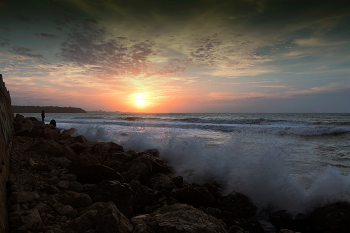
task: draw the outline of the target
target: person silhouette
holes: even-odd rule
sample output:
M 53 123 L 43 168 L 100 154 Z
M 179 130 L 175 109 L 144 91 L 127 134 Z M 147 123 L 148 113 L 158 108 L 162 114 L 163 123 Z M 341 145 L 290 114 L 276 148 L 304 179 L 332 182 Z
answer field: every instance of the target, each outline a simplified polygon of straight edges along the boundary
M 45 113 L 43 109 L 41 114 L 42 120 L 43 124 L 44 123 Z

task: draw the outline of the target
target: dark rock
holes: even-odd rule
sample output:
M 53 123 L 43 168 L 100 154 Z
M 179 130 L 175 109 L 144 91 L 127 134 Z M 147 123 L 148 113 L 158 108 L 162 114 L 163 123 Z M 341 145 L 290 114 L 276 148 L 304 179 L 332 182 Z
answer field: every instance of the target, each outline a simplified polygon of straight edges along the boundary
M 325 207 L 318 208 L 311 212 L 308 218 L 308 227 L 310 232 L 327 232 L 331 233 L 350 232 L 350 204 L 346 202 L 337 202 L 337 203 L 324 206 Z
M 152 204 L 154 200 L 153 190 L 143 185 L 137 180 L 134 180 L 129 183 L 133 191 L 133 209 L 135 213 L 143 212 L 145 207 Z
M 220 197 L 217 202 L 217 208 L 221 209 L 222 210 L 232 212 L 235 218 L 251 218 L 256 214 L 257 208 L 251 201 L 248 197 L 238 192 L 234 191 L 226 196 Z
M 130 180 L 138 180 L 142 183 L 149 179 L 152 173 L 152 165 L 151 161 L 142 157 L 137 157 L 132 163 L 130 167 L 127 172 L 127 178 Z
M 67 228 L 70 228 L 75 231 L 80 232 L 87 232 L 91 229 L 96 229 L 95 233 L 116 233 L 114 232 L 123 233 L 130 233 L 134 230 L 132 226 L 128 220 L 117 208 L 111 201 L 107 203 L 95 203 L 88 207 L 86 209 L 79 217 L 74 219 L 67 224 Z
M 50 124 L 54 126 L 55 128 L 56 126 L 56 122 L 53 118 L 50 122 Z
M 165 161 L 160 160 L 157 158 L 147 154 L 142 154 L 144 155 L 140 156 L 133 160 L 127 172 L 127 176 L 129 180 L 133 180 L 136 179 L 143 183 L 148 180 L 149 180 L 152 174 L 163 173 L 163 174 L 167 174 L 171 173 L 171 168 L 167 166 L 164 162 Z
M 118 181 L 109 181 L 105 180 L 98 184 L 92 194 L 93 201 L 96 202 L 113 202 L 117 207 L 127 218 L 131 218 L 134 215 L 132 205 L 133 207 L 133 191 L 129 184 L 125 183 L 122 183 Z
M 285 229 L 289 229 L 295 231 L 304 231 L 306 228 L 306 216 L 303 214 L 293 214 L 289 212 L 286 210 L 282 210 L 269 214 L 269 219 L 271 223 L 278 230 Z
M 67 135 L 71 136 L 73 134 L 77 132 L 78 131 L 74 128 L 69 128 L 71 129 L 63 130 L 62 133 L 63 136 Z
M 69 187 L 72 191 L 81 192 L 84 190 L 83 185 L 80 183 L 76 181 L 71 182 L 69 183 Z
M 82 193 L 78 193 L 73 191 L 67 191 L 66 193 L 60 196 L 60 203 L 64 204 L 65 205 L 69 205 L 75 208 L 81 207 L 85 207 L 89 206 L 92 202 L 92 200 L 90 196 L 86 194 Z
M 47 183 L 51 185 L 55 185 L 61 181 L 56 175 L 55 177 L 53 177 L 48 180 L 47 179 Z
M 263 233 L 265 232 L 259 221 L 256 219 L 249 219 L 247 220 L 240 220 L 239 224 L 239 228 L 240 227 L 246 231 L 246 232 Z
M 57 187 L 63 189 L 68 189 L 69 187 L 69 181 L 63 180 L 61 180 L 61 181 L 57 183 Z
M 80 135 L 75 137 L 74 136 L 74 140 L 77 142 L 79 142 L 83 144 L 87 142 L 86 138 L 84 136 Z
M 164 174 L 160 174 L 160 175 L 157 182 L 154 187 L 154 190 L 159 190 L 166 189 L 171 190 L 175 188 L 175 185 L 172 179 L 168 176 Z
M 111 168 L 101 165 L 96 164 L 94 165 L 90 165 L 84 166 L 78 167 L 80 166 L 74 166 L 74 165 L 70 167 L 71 172 L 77 175 L 79 181 L 83 183 L 98 183 L 104 180 L 115 180 L 122 181 L 125 179 L 120 174 Z
M 217 199 L 221 196 L 222 192 L 222 190 L 220 186 L 214 183 L 208 182 L 209 183 L 205 183 L 203 186 L 207 188 L 210 193 Z
M 45 227 L 43 223 L 39 213 L 37 209 L 33 209 L 33 210 L 24 211 L 21 217 L 26 229 L 36 231 L 44 231 L 45 229 Z
M 226 233 L 225 226 L 222 222 L 211 216 L 206 214 L 199 210 L 191 206 L 184 204 L 176 204 L 169 206 L 165 206 L 150 215 L 140 215 L 130 219 L 134 227 L 134 233 L 142 233 L 146 232 L 148 233 L 155 232 L 166 233 L 164 232 L 181 233 L 195 233 L 199 232 L 204 233 Z
M 222 219 L 228 228 L 234 225 L 237 225 L 237 222 L 232 213 L 228 211 L 223 211 L 219 209 L 210 207 L 208 207 L 205 211 L 206 214 L 216 217 L 218 219 Z
M 60 190 L 56 187 L 51 185 L 47 185 L 45 188 L 45 192 L 49 194 L 56 194 L 60 192 Z
M 157 149 L 149 149 L 147 150 L 143 153 L 151 155 L 158 158 L 159 156 L 159 150 Z
M 39 120 L 35 117 L 29 117 L 29 118 L 32 122 L 37 121 Z
M 117 161 L 113 159 L 113 154 L 116 153 L 120 153 L 124 152 L 123 147 L 115 143 L 111 142 L 106 143 L 104 142 L 91 142 L 88 146 L 92 148 L 89 150 L 89 154 L 91 154 L 99 163 L 108 165 L 113 167 L 117 165 L 118 163 Z
M 78 154 L 78 155 L 83 153 L 87 148 L 83 144 L 79 142 L 74 142 L 76 143 L 70 144 L 70 148 L 77 154 Z
M 35 169 L 35 170 L 40 171 L 50 171 L 50 168 L 48 164 L 42 163 L 38 163 Z
M 30 192 L 21 191 L 17 192 L 13 192 L 11 196 L 13 203 L 23 203 L 32 202 L 39 198 L 39 195 L 35 192 Z
M 171 191 L 170 196 L 174 198 L 180 202 L 181 203 L 185 203 L 191 205 L 195 207 L 201 207 L 199 206 L 208 207 L 213 206 L 215 202 L 215 198 L 210 194 L 207 188 L 203 187 L 198 187 L 189 186 Z
M 26 153 L 30 152 L 44 156 L 53 157 L 61 157 L 62 155 L 62 146 L 56 142 L 55 141 L 45 140 L 40 140 L 40 141 L 27 149 Z
M 182 186 L 183 182 L 183 177 L 181 176 L 175 176 L 177 177 L 173 177 L 172 179 L 175 185 L 179 188 Z

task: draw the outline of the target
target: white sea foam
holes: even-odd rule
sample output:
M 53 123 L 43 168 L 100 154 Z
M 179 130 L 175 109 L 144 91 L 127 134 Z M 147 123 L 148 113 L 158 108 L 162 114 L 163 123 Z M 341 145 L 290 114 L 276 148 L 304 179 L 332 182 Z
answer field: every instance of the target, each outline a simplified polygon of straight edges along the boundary
M 228 139 L 224 143 L 211 145 L 202 137 L 197 137 L 184 130 L 176 129 L 145 128 L 139 127 L 129 128 L 107 128 L 103 125 L 88 126 L 84 125 L 77 125 L 78 134 L 82 134 L 88 139 L 94 141 L 113 141 L 123 146 L 125 150 L 143 151 L 150 148 L 158 148 L 162 159 L 167 160 L 169 164 L 175 168 L 177 175 L 182 175 L 187 182 L 203 183 L 209 181 L 215 181 L 224 187 L 226 193 L 236 190 L 249 196 L 258 207 L 260 211 L 286 209 L 291 211 L 302 212 L 308 211 L 317 206 L 336 201 L 343 200 L 350 201 L 350 176 L 343 174 L 334 168 L 321 167 L 316 162 L 310 165 L 308 170 L 298 169 L 293 161 L 292 149 L 287 143 L 289 139 L 284 140 L 276 140 L 276 136 L 253 134 L 248 132 L 232 135 L 227 135 Z M 298 156 L 306 156 L 298 160 L 300 164 L 306 161 L 310 155 L 306 153 Z

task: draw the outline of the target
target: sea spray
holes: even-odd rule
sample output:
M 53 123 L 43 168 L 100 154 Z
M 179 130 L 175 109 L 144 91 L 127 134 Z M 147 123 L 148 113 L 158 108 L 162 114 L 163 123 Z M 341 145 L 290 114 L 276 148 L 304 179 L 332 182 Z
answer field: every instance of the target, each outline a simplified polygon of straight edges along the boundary
M 187 131 L 179 129 L 170 129 L 140 127 L 113 129 L 98 125 L 84 126 L 78 128 L 77 134 L 83 134 L 88 139 L 94 141 L 113 141 L 121 145 L 127 150 L 143 151 L 150 148 L 158 148 L 160 152 L 160 157 L 166 161 L 175 168 L 176 175 L 182 175 L 187 182 L 195 182 L 201 184 L 208 181 L 215 181 L 223 187 L 226 193 L 236 190 L 245 194 L 252 199 L 261 211 L 272 211 L 283 209 L 298 212 L 307 212 L 318 206 L 336 201 L 345 200 L 350 201 L 350 177 L 331 167 L 322 169 L 310 166 L 308 171 L 301 172 L 295 165 L 289 143 L 279 144 L 281 141 L 276 142 L 274 137 L 265 135 L 262 137 L 256 134 L 239 133 L 234 135 L 226 135 L 230 138 L 223 143 L 214 143 Z

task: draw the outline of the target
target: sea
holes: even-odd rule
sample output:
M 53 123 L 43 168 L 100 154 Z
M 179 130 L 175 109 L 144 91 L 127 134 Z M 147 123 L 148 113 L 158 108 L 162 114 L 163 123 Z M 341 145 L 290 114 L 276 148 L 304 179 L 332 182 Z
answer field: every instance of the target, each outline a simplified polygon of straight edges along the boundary
M 259 213 L 264 213 L 284 209 L 297 213 L 306 213 L 317 207 L 338 201 L 350 201 L 350 114 L 301 114 L 257 113 L 251 114 L 239 113 L 221 114 L 157 113 L 153 114 L 145 113 L 129 113 L 104 112 L 100 113 L 46 113 L 46 123 L 55 118 L 58 127 L 63 129 L 76 128 L 76 135 L 83 135 L 89 140 L 93 141 L 114 142 L 123 146 L 125 151 L 132 150 L 139 152 L 152 148 L 157 148 L 160 152 L 160 158 L 166 160 L 168 164 L 174 167 L 176 175 L 182 175 L 185 181 L 192 183 L 202 184 L 206 182 L 215 182 L 221 185 L 225 194 L 235 191 L 241 192 L 249 197 L 258 208 Z M 36 117 L 40 120 L 40 114 L 27 113 L 21 115 Z

